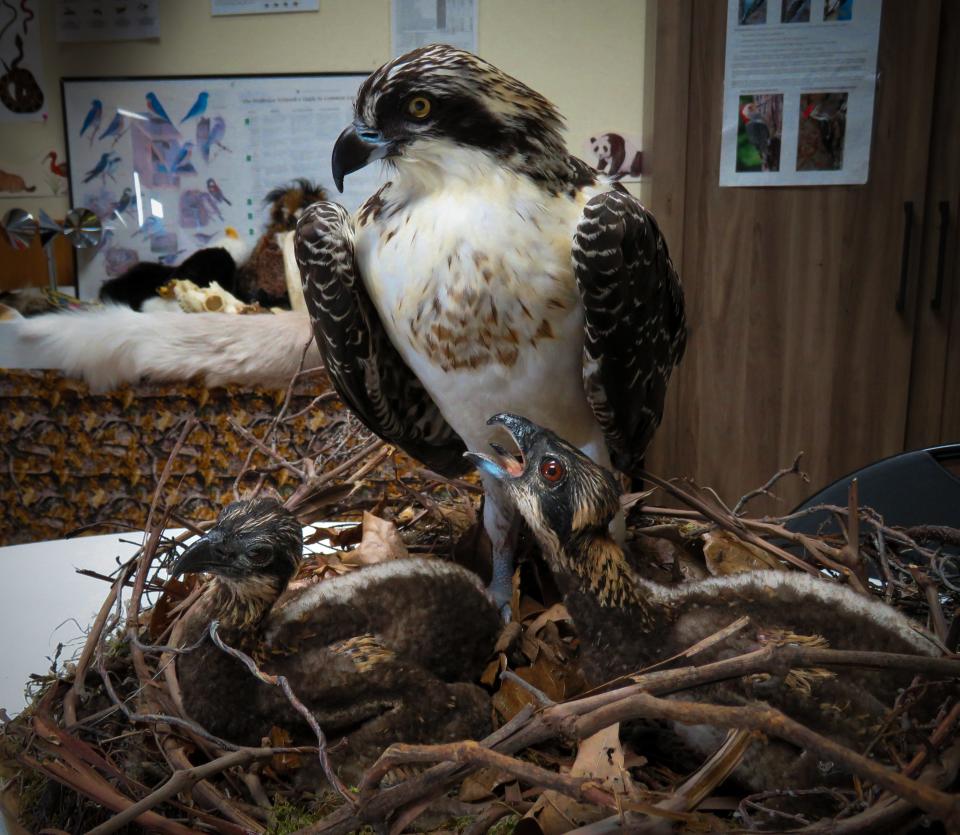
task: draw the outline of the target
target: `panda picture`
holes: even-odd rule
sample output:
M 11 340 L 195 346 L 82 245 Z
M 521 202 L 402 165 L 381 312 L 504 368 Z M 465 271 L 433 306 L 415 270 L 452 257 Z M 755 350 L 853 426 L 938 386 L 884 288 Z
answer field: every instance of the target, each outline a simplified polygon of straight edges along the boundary
M 589 138 L 586 144 L 588 160 L 594 168 L 610 176 L 619 178 L 626 177 L 636 178 L 640 176 L 642 168 L 642 152 L 638 150 L 634 144 L 617 133 L 603 133 Z

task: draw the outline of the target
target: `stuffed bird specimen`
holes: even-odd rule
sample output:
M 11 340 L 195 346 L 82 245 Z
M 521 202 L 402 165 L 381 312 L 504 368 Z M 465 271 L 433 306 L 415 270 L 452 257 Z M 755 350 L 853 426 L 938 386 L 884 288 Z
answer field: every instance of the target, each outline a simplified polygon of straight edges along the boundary
M 179 556 L 170 573 L 206 572 L 213 576 L 201 597 L 187 613 L 180 646 L 200 645 L 178 656 L 177 669 L 185 712 L 214 734 L 239 744 L 257 744 L 277 724 L 305 745 L 314 741 L 309 729 L 279 689 L 259 682 L 242 664 L 203 638 L 213 619 L 224 642 L 253 656 L 264 671 L 286 676 L 299 699 L 312 711 L 329 738 L 341 737 L 345 744 L 336 747 L 335 763 L 344 773 L 359 774 L 390 742 L 435 742 L 480 737 L 489 731 L 490 709 L 487 694 L 470 682 L 477 678 L 499 632 L 499 616 L 475 575 L 451 563 L 409 558 L 372 566 L 304 588 L 283 592 L 302 560 L 302 530 L 296 519 L 272 498 L 230 504 L 221 513 L 214 527 Z
M 836 649 L 862 649 L 932 656 L 941 654 L 933 638 L 889 606 L 834 583 L 799 572 L 760 571 L 743 573 L 667 587 L 640 578 L 629 568 L 622 550 L 609 536 L 608 524 L 620 507 L 616 479 L 571 444 L 522 417 L 503 413 L 490 419 L 491 425 L 507 427 L 521 453 L 521 462 L 496 447 L 496 455 L 467 453 L 488 476 L 498 480 L 537 538 L 552 571 L 564 591 L 566 604 L 580 636 L 584 670 L 595 685 L 680 653 L 747 614 L 750 626 L 698 656 L 705 662 L 739 655 L 771 641 L 817 641 Z M 748 677 L 713 684 L 695 691 L 695 697 L 721 704 L 769 703 L 814 729 L 861 751 L 913 676 L 910 672 L 851 668 L 834 670 L 797 670 L 780 680 L 760 682 Z M 820 784 L 826 777 L 816 757 L 775 739 L 751 748 L 735 775 L 757 790 Z M 676 731 L 688 748 L 705 758 L 722 743 L 722 732 L 703 726 L 677 726 Z
M 355 101 L 355 121 L 342 132 L 333 150 L 333 179 L 341 189 L 344 176 L 380 159 L 386 163 L 391 179 L 352 216 L 336 203 L 321 202 L 307 210 L 297 227 L 296 250 L 318 347 L 337 390 L 370 429 L 445 475 L 460 472 L 463 449 L 483 450 L 492 436 L 484 418 L 492 409 L 519 411 L 553 428 L 602 465 L 634 471 L 660 419 L 669 375 L 683 353 L 686 333 L 681 288 L 656 222 L 635 198 L 566 152 L 559 113 L 547 99 L 478 57 L 444 44 L 411 51 L 376 70 L 363 84 Z M 484 523 L 495 553 L 492 591 L 501 605 L 509 599 L 515 516 L 497 480 L 485 475 Z

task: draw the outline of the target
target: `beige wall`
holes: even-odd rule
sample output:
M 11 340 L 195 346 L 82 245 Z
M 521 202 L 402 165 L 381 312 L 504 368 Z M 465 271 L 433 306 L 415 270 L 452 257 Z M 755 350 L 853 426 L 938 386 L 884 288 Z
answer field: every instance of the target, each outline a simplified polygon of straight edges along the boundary
M 58 81 L 61 76 L 102 75 L 106 76 L 371 70 L 390 57 L 390 0 L 321 0 L 319 13 L 288 14 L 211 18 L 207 0 L 161 0 L 161 37 L 157 41 L 93 44 L 58 44 L 55 39 L 54 0 L 41 0 L 44 68 L 50 118 L 46 124 L 0 125 L 0 168 L 30 175 L 40 171 L 40 160 L 48 150 L 64 151 Z M 585 139 L 594 131 L 615 130 L 638 138 L 643 125 L 645 26 L 648 0 L 479 0 L 479 53 L 553 100 L 567 118 L 569 147 L 579 156 Z M 67 207 L 67 199 L 20 197 L 0 200 L 0 212 L 13 205 L 61 216 Z M 303 175 L 328 182 L 329 170 L 303 171 Z

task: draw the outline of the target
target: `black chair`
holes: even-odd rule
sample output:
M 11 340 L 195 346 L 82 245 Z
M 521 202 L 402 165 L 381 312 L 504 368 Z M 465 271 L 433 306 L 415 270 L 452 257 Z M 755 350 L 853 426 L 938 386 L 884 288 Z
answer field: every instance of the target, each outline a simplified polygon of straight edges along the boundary
M 802 503 L 794 513 L 822 504 L 847 507 L 850 482 L 854 479 L 858 480 L 859 505 L 871 507 L 879 513 L 887 525 L 895 527 L 942 526 L 960 528 L 960 444 L 950 444 L 895 455 L 867 466 L 836 481 Z M 785 526 L 792 531 L 811 534 L 840 532 L 836 519 L 829 511 L 819 511 L 788 521 Z

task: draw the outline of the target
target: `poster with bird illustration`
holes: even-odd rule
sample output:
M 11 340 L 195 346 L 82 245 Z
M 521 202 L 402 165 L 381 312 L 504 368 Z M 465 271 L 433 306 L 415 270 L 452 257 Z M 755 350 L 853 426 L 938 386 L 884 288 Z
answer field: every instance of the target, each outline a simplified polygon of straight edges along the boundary
M 63 80 L 64 121 L 67 146 L 71 205 L 91 208 L 102 220 L 107 233 L 97 249 L 78 253 L 78 284 L 81 298 L 95 298 L 103 281 L 121 274 L 140 260 L 176 264 L 198 249 L 212 245 L 230 229 L 253 244 L 261 234 L 267 218 L 264 199 L 269 191 L 298 177 L 310 178 L 336 195 L 330 172 L 331 150 L 343 126 L 352 120 L 352 100 L 366 73 L 314 75 L 147 78 L 75 78 Z M 348 184 L 338 200 L 352 210 L 376 188 L 377 171 Z

